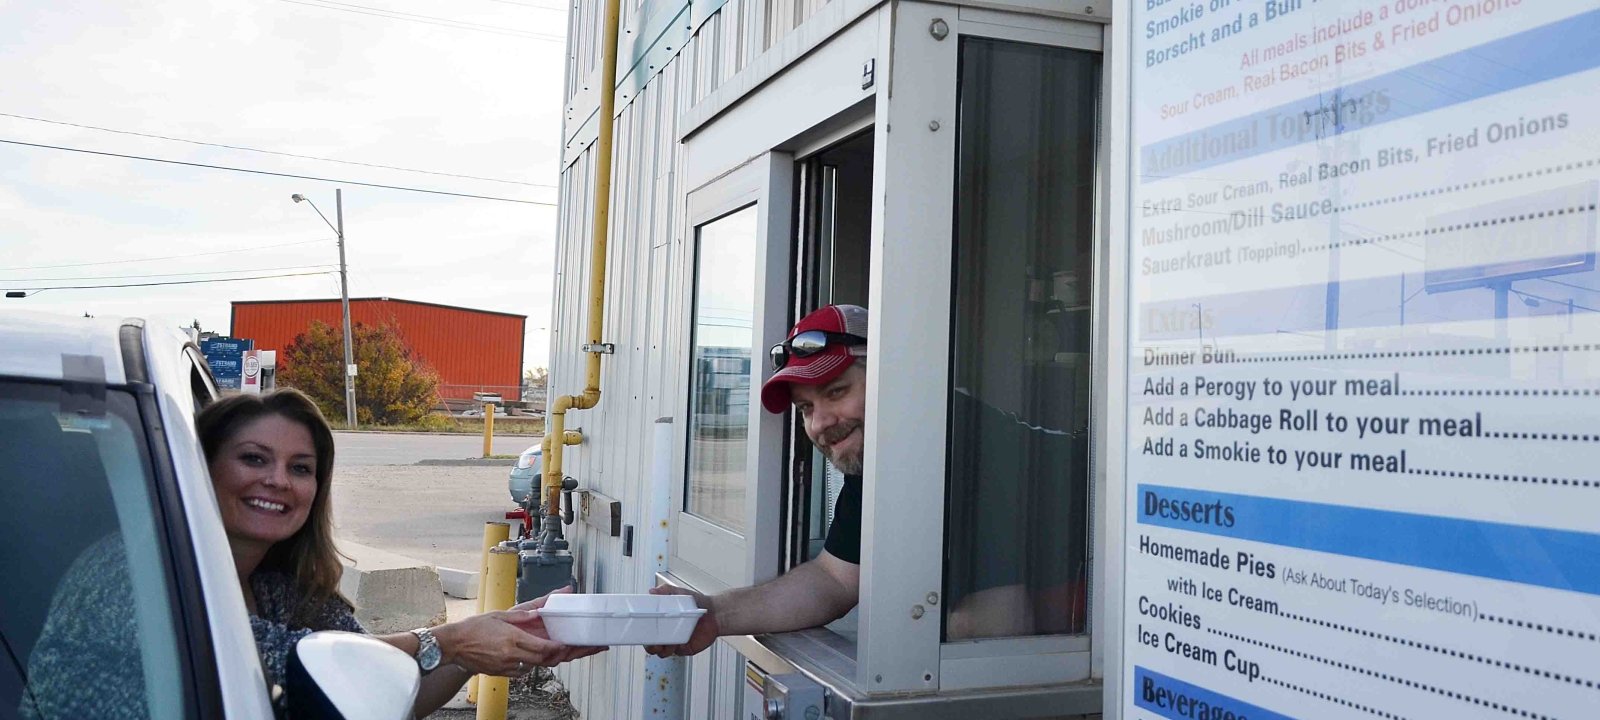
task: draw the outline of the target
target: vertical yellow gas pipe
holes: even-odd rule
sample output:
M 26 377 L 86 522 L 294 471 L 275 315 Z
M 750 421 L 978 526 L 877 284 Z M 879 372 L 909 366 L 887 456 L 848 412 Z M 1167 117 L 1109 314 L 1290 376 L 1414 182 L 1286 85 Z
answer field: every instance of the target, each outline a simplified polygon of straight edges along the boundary
M 605 0 L 603 23 L 603 49 L 601 63 L 600 107 L 598 113 L 598 137 L 594 149 L 596 164 L 593 205 L 591 266 L 588 311 L 588 344 L 584 347 L 587 357 L 585 389 L 578 395 L 566 395 L 555 398 L 547 409 L 548 423 L 543 452 L 544 468 L 542 485 L 547 515 L 554 527 L 559 527 L 561 481 L 563 477 L 563 446 L 581 442 L 582 436 L 565 430 L 565 414 L 570 409 L 592 409 L 599 401 L 605 294 L 612 173 L 612 157 L 620 11 L 620 0 Z

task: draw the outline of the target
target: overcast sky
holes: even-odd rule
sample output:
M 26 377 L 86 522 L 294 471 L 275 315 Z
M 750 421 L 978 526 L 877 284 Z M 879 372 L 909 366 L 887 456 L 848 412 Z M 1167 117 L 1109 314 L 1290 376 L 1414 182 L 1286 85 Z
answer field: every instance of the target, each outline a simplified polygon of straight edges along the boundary
M 247 169 L 544 202 L 553 201 L 558 175 L 565 5 L 559 0 L 340 0 L 103 0 L 0 0 L 0 139 Z M 107 157 L 0 142 L 0 289 L 143 283 L 336 270 L 335 235 L 308 205 L 290 202 L 293 192 L 307 195 L 334 221 L 334 187 L 343 187 L 351 297 L 389 296 L 527 315 L 526 366 L 546 364 L 556 215 L 554 206 L 459 198 Z M 338 298 L 337 273 L 234 282 L 87 290 L 52 289 L 24 299 L 0 299 L 0 308 L 102 316 L 145 316 L 226 333 L 231 300 Z M 22 119 L 15 116 L 300 155 L 510 181 L 493 182 L 227 149 Z

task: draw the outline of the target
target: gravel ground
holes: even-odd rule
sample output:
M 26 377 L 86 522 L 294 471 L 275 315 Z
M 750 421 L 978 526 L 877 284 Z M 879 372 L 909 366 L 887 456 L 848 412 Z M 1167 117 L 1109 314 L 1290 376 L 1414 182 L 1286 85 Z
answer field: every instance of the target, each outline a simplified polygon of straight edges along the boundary
M 579 717 L 570 705 L 566 691 L 547 669 L 542 668 L 519 679 L 513 680 L 510 686 L 507 720 L 573 720 Z M 459 699 L 428 716 L 426 720 L 467 720 L 476 718 L 476 709 L 467 705 Z

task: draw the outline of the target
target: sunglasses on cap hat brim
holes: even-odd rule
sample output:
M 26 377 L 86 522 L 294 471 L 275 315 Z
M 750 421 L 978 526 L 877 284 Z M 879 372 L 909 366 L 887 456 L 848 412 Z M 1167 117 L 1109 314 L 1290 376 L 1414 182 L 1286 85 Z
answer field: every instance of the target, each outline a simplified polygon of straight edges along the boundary
M 772 346 L 769 352 L 774 370 L 785 368 L 791 357 L 810 357 L 823 351 L 831 345 L 839 345 L 847 347 L 863 346 L 867 343 L 866 339 L 855 335 L 821 330 L 809 330 L 797 334 L 784 342 Z

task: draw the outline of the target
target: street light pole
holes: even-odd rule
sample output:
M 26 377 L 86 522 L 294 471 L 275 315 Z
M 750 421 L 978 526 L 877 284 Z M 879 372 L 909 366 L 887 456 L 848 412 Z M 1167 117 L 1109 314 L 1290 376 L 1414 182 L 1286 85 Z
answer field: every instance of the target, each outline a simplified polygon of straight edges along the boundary
M 336 229 L 340 258 L 340 269 L 344 356 L 344 369 L 347 429 L 355 430 L 357 426 L 355 378 L 356 368 L 354 358 L 345 251 L 345 239 L 342 209 L 342 189 L 336 188 L 336 216 L 338 225 Z
M 356 366 L 353 351 L 353 343 L 350 314 L 342 207 L 342 189 L 336 188 L 336 211 L 337 227 L 327 219 L 310 199 L 300 194 L 293 194 L 291 199 L 296 203 L 304 201 L 310 204 L 329 227 L 335 231 L 339 248 L 342 316 L 346 422 L 348 430 L 357 428 L 355 389 Z

